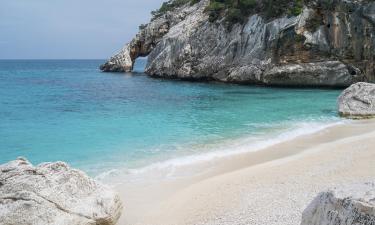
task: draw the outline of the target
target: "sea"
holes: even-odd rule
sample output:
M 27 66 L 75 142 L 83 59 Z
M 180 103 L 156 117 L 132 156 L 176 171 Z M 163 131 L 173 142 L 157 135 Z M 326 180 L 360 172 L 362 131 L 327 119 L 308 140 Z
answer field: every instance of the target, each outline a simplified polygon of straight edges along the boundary
M 100 178 L 117 172 L 136 173 L 147 170 L 165 170 L 169 176 L 176 167 L 252 151 L 260 151 L 266 147 L 307 134 L 317 132 L 325 128 L 343 122 L 336 114 L 336 100 L 341 91 L 335 89 L 281 88 L 208 82 L 206 83 L 152 78 L 143 73 L 146 63 L 146 58 L 138 59 L 133 73 L 103 73 L 97 67 L 106 60 L 0 60 L 0 163 L 4 163 L 21 156 L 25 157 L 34 164 L 53 161 L 64 161 L 92 176 Z

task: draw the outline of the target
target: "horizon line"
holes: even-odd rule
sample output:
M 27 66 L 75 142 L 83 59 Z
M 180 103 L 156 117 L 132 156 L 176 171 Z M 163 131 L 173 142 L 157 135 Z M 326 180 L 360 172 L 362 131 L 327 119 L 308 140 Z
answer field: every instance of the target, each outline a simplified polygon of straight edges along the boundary
M 108 60 L 105 58 L 0 58 L 0 60 Z
M 110 58 L 0 58 L 0 60 L 107 60 Z M 141 59 L 146 58 L 148 57 L 139 57 L 136 59 Z

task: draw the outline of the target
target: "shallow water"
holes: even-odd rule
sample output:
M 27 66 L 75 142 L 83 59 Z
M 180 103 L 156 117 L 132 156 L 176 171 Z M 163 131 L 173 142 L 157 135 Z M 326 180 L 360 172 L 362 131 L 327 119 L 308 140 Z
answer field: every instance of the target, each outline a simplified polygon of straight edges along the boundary
M 269 88 L 215 83 L 196 83 L 149 78 L 141 72 L 145 64 L 144 60 L 137 61 L 136 73 L 123 74 L 101 73 L 97 68 L 104 60 L 1 60 L 0 65 L 0 164 L 20 156 L 25 156 L 34 163 L 60 160 L 65 161 L 94 175 L 113 169 L 122 168 L 142 168 L 151 164 L 177 158 L 182 159 L 194 160 L 203 153 L 210 153 L 206 157 L 213 153 L 250 150 L 254 149 L 265 143 L 313 131 L 339 120 L 336 115 L 336 99 L 341 90 Z

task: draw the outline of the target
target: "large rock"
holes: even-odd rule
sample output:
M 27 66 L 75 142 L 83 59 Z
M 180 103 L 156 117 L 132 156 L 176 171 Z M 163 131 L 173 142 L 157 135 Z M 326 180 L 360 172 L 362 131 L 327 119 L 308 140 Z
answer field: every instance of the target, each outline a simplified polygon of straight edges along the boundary
M 328 192 L 324 192 L 318 195 L 303 212 L 302 221 L 301 225 L 375 225 L 375 187 L 373 183 L 366 183 L 368 184 L 356 185 L 352 188 L 338 191 L 338 190 Z
M 137 57 L 147 56 L 151 52 L 155 46 L 161 39 L 169 30 L 170 25 L 171 21 L 178 22 L 181 18 L 180 19 L 173 14 L 169 14 L 161 17 L 155 18 L 152 22 L 147 25 L 141 25 L 139 32 L 131 41 L 123 47 L 121 51 L 109 59 L 107 62 L 100 66 L 100 69 L 105 72 L 128 72 L 132 71 L 135 61 Z M 177 14 L 181 16 L 181 13 Z
M 189 4 L 175 9 L 153 19 L 149 23 L 142 27 L 136 37 L 120 53 L 113 57 L 102 67 L 102 71 L 130 71 L 137 56 L 148 56 L 146 71 L 149 76 L 193 80 L 214 80 L 226 82 L 260 84 L 271 85 L 310 86 L 346 86 L 361 81 L 375 82 L 375 64 L 374 60 L 375 44 L 375 2 L 366 0 L 353 1 L 343 0 L 315 0 L 307 1 L 302 13 L 298 16 L 291 17 L 286 15 L 275 18 L 265 18 L 261 13 L 252 15 L 242 24 L 235 24 L 229 30 L 223 18 L 215 22 L 209 22 L 208 14 L 205 9 L 210 0 L 202 0 L 193 5 Z
M 107 72 L 128 72 L 132 71 L 133 67 L 133 62 L 134 60 L 130 54 L 130 44 L 127 44 L 120 52 L 112 57 L 104 64 L 100 66 L 100 70 Z
M 122 210 L 122 205 L 118 195 L 107 187 L 96 182 L 81 171 L 70 168 L 67 164 L 62 162 L 50 163 L 44 163 L 34 167 L 31 163 L 24 159 L 20 158 L 0 166 L 0 224 L 5 225 L 111 225 L 115 224 L 119 218 Z
M 305 63 L 293 64 L 289 64 L 282 66 L 276 66 L 271 69 L 264 74 L 263 79 L 263 83 L 271 85 L 282 85 L 305 86 L 314 86 L 341 87 L 346 87 L 357 81 L 357 77 L 350 74 L 348 67 L 342 63 L 338 61 L 325 61 L 327 62 Z
M 366 83 L 364 82 L 360 82 L 350 86 L 349 88 L 345 89 L 339 97 L 338 102 L 338 111 L 341 116 L 355 119 L 375 117 L 375 84 Z

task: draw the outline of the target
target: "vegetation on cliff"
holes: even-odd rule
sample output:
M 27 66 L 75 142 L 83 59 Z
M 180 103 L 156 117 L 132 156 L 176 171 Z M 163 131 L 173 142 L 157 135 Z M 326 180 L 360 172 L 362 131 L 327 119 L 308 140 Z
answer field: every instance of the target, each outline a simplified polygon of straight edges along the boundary
M 257 13 L 261 14 L 266 18 L 272 18 L 277 17 L 283 15 L 294 16 L 299 15 L 302 11 L 304 0 L 210 0 L 210 4 L 207 6 L 206 11 L 209 15 L 210 22 L 213 22 L 224 17 L 226 22 L 230 25 L 237 23 L 241 23 L 245 21 L 247 17 L 253 14 Z M 152 12 L 152 15 L 155 17 L 161 16 L 167 12 L 187 4 L 193 5 L 201 1 L 199 0 L 170 0 L 163 3 L 161 7 L 157 10 Z
M 240 23 L 244 22 L 249 15 L 257 13 L 261 14 L 267 18 L 272 18 L 277 17 L 283 15 L 294 16 L 298 15 L 302 12 L 303 4 L 303 0 L 210 0 L 210 3 L 206 10 L 209 14 L 210 21 L 212 22 L 216 20 L 224 17 L 229 24 Z
M 161 7 L 160 8 L 156 10 L 151 12 L 151 14 L 155 17 L 161 16 L 162 15 L 169 11 L 170 11 L 176 8 L 184 5 L 189 3 L 189 4 L 193 5 L 199 2 L 201 0 L 170 0 L 168 1 L 163 3 Z

